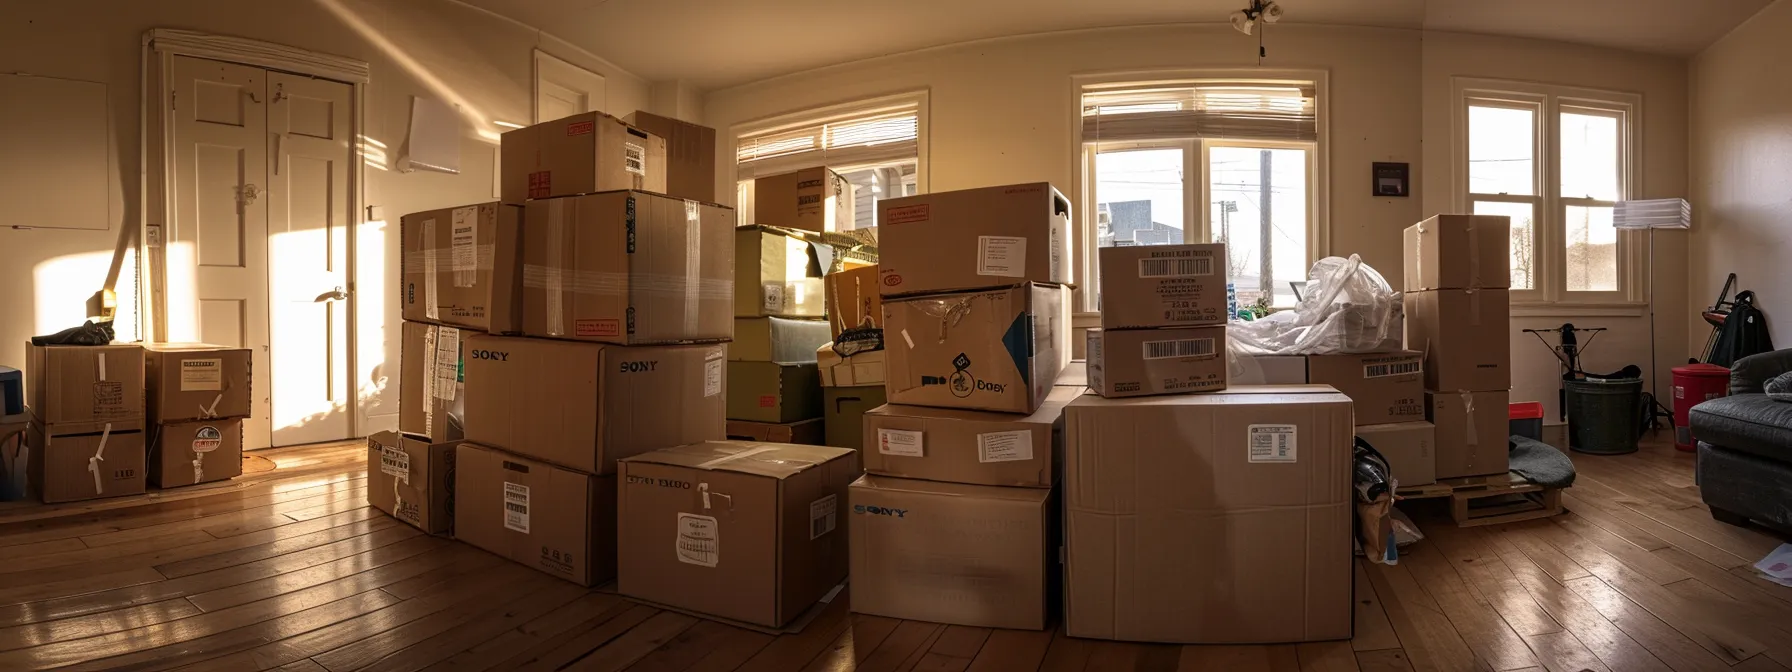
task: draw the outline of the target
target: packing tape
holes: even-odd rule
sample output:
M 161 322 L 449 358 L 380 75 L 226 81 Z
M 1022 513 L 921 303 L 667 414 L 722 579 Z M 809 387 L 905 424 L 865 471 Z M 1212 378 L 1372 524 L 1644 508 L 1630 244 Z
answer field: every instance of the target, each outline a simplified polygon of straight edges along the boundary
M 697 201 L 687 199 L 683 203 L 685 215 L 686 241 L 684 274 L 686 279 L 699 279 L 701 275 L 701 244 L 702 240 L 701 221 L 701 208 Z M 696 333 L 699 321 L 699 290 L 702 282 L 687 282 L 683 283 L 685 287 L 683 302 L 684 312 L 683 320 L 685 334 Z
M 107 381 L 106 353 L 99 352 L 96 359 L 97 365 L 97 379 L 100 381 Z
M 703 509 L 708 510 L 712 508 L 712 494 L 716 497 L 728 500 L 728 508 L 732 509 L 732 500 L 731 496 L 723 493 L 713 493 L 710 491 L 709 484 L 705 482 L 699 482 L 698 491 L 700 496 Z
M 1469 324 L 1472 326 L 1481 326 L 1481 292 L 1475 289 L 1469 289 L 1465 291 L 1469 299 Z
M 660 298 L 683 298 L 693 296 L 702 299 L 730 300 L 733 295 L 733 279 L 701 278 L 692 283 L 687 276 L 666 274 L 632 274 L 624 272 L 578 270 L 539 265 L 528 264 L 523 267 L 523 283 L 526 288 L 547 290 L 551 296 L 556 292 L 593 296 L 616 296 L 645 295 Z M 550 308 L 555 304 L 550 300 Z
M 200 416 L 201 419 L 213 419 L 217 418 L 216 409 L 224 394 L 221 390 L 215 397 L 209 406 L 203 405 L 199 405 L 201 415 Z
M 942 343 L 946 341 L 950 328 L 955 326 L 970 312 L 972 303 L 978 295 L 973 295 L 955 299 L 929 299 L 917 301 L 916 305 L 921 306 L 922 312 L 939 320 L 938 341 Z
M 1416 286 L 1421 282 L 1424 277 L 1423 267 L 1424 251 L 1424 241 L 1427 230 L 1423 222 L 1416 225 L 1417 231 L 1417 240 L 1414 251 L 1415 273 L 1415 277 L 1409 282 Z
M 432 249 L 423 258 L 425 294 L 425 305 L 426 317 L 432 320 L 439 319 L 437 278 L 438 270 L 438 250 Z M 434 242 L 436 238 L 436 222 L 434 218 L 423 220 L 421 227 L 423 231 L 422 240 Z
M 470 288 L 476 284 L 479 267 L 479 237 L 480 220 L 477 206 L 468 206 L 454 209 L 451 214 L 450 262 L 453 273 L 454 286 L 458 288 Z M 470 226 L 469 233 L 464 239 L 460 233 L 463 226 Z
M 433 265 L 439 266 L 443 255 L 451 252 L 436 248 L 422 250 L 414 250 L 405 254 L 404 267 L 408 275 L 427 275 L 423 270 Z M 475 245 L 472 270 L 477 271 L 492 271 L 495 267 L 495 244 L 487 244 Z
M 95 494 L 104 494 L 100 466 L 104 459 L 104 452 L 112 427 L 112 423 L 105 423 L 95 454 L 88 459 L 88 468 L 93 478 Z
M 1473 393 L 1464 390 L 1459 392 L 1463 397 L 1465 409 L 1466 445 L 1470 447 L 1478 447 L 1478 435 L 1475 424 L 1475 407 Z
M 712 469 L 717 466 L 731 461 L 743 459 L 759 454 L 779 449 L 777 446 L 762 446 L 721 457 L 696 465 L 695 468 L 707 470 Z
M 561 270 L 571 264 L 565 256 L 569 247 L 564 239 L 565 227 L 565 204 L 570 199 L 553 199 L 548 202 L 549 210 L 547 238 L 550 248 L 547 255 L 558 256 L 557 263 L 550 267 L 538 267 L 550 272 L 542 278 L 541 288 L 545 290 L 547 331 L 549 336 L 562 336 L 566 334 L 563 279 Z M 529 281 L 531 266 L 524 265 L 525 288 L 534 287 Z
M 194 474 L 194 483 L 204 482 L 203 460 L 205 453 L 199 452 L 195 452 L 195 456 L 192 463 Z
M 1472 289 L 1477 289 L 1483 286 L 1480 266 L 1478 236 L 1475 229 L 1474 217 L 1467 217 L 1467 236 L 1469 268 L 1470 278 L 1467 286 Z
M 434 420 L 433 413 L 435 403 L 437 378 L 436 371 L 436 352 L 437 328 L 427 327 L 423 337 L 423 351 L 426 358 L 423 368 L 422 392 L 418 399 L 423 419 L 423 425 L 426 431 L 430 431 L 433 437 Z

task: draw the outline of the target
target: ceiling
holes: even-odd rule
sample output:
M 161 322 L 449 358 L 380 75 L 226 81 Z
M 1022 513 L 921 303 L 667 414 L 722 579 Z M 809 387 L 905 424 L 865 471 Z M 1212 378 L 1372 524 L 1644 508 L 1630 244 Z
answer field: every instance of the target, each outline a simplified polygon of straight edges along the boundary
M 909 0 L 897 3 L 820 0 L 460 0 L 550 32 L 651 81 L 684 80 L 701 89 L 715 89 L 832 64 L 984 38 L 1073 29 L 1150 24 L 1223 22 L 1248 0 Z M 1288 23 L 1355 25 L 1481 33 L 1546 39 L 1681 56 L 1696 54 L 1773 0 L 1280 0 Z

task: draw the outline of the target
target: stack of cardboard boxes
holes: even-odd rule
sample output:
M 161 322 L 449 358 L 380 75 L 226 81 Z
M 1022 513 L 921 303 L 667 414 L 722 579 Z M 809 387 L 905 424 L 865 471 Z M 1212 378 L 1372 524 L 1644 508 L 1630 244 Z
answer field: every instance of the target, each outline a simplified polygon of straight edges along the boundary
M 243 422 L 252 412 L 252 351 L 205 344 L 159 344 L 145 344 L 146 402 L 150 431 L 147 461 L 147 482 L 161 488 L 178 487 L 234 478 L 242 472 Z
M 1102 295 L 1101 328 L 1087 331 L 1088 380 L 1094 392 L 1108 398 L 1217 391 L 1227 388 L 1226 346 L 1227 256 L 1224 244 L 1107 247 L 1098 250 Z
M 1423 352 L 1426 418 L 1435 426 L 1435 479 L 1501 475 L 1506 472 L 1510 376 L 1509 271 L 1510 224 L 1506 216 L 1438 215 L 1406 229 L 1404 236 L 1406 347 Z M 1404 484 L 1410 483 L 1395 464 L 1396 477 Z
M 26 404 L 32 416 L 28 444 L 31 458 L 27 464 L 30 487 L 46 504 L 144 493 L 146 485 L 146 468 L 144 378 L 145 355 L 141 346 L 130 344 L 99 346 L 27 345 Z
M 832 340 L 818 347 L 816 353 L 823 390 L 823 408 L 826 445 L 859 450 L 864 446 L 863 415 L 886 403 L 885 385 L 886 343 L 883 330 L 883 311 L 877 264 L 831 273 L 825 279 L 825 295 Z

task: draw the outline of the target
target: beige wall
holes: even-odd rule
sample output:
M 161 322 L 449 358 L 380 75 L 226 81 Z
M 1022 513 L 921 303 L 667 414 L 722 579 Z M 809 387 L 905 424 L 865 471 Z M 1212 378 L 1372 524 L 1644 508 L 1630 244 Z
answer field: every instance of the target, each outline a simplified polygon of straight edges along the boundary
M 112 220 L 107 231 L 17 230 L 0 210 L 0 318 L 0 363 L 21 365 L 26 337 L 79 324 L 84 299 L 100 287 L 121 227 L 138 225 L 141 39 L 149 28 L 177 28 L 256 39 L 368 61 L 371 68 L 366 135 L 397 151 L 408 128 L 412 95 L 458 102 L 473 120 L 462 142 L 462 174 L 402 173 L 368 169 L 367 203 L 383 207 L 386 223 L 370 223 L 360 238 L 365 246 L 380 241 L 383 256 L 360 259 L 361 363 L 355 383 L 364 396 L 372 430 L 395 424 L 399 318 L 397 302 L 387 297 L 398 284 L 397 220 L 403 213 L 494 199 L 495 140 L 481 138 L 479 131 L 494 132 L 489 120 L 530 122 L 535 47 L 606 76 L 607 111 L 623 114 L 648 105 L 649 85 L 593 56 L 528 27 L 459 4 L 437 0 L 311 0 L 291 2 L 245 2 L 238 0 L 160 0 L 156 2 L 0 0 L 0 72 L 24 72 L 107 83 L 112 111 Z

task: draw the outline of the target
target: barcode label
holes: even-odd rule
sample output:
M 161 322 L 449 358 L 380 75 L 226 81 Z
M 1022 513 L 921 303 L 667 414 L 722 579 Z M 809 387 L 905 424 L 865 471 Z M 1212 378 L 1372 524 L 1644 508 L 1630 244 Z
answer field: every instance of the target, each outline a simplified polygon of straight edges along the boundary
M 832 494 L 810 503 L 811 535 L 810 540 L 816 539 L 836 529 L 837 523 L 837 502 L 836 495 Z
M 530 495 L 528 486 L 506 482 L 504 486 L 504 527 L 526 534 L 530 532 Z
M 1144 358 L 1148 360 L 1173 358 L 1214 356 L 1215 352 L 1215 338 L 1199 338 L 1164 341 L 1148 341 L 1143 343 Z
M 1139 277 L 1144 278 L 1202 276 L 1212 275 L 1212 257 L 1207 257 L 1189 258 L 1139 259 Z
M 380 467 L 382 473 L 394 477 L 399 481 L 408 484 L 410 471 L 409 455 L 401 449 L 391 446 L 381 446 Z
M 624 143 L 624 151 L 625 170 L 630 173 L 645 176 L 645 150 L 643 146 L 632 143 Z
M 1414 361 L 1385 364 L 1370 364 L 1364 366 L 1364 378 L 1371 378 L 1386 377 L 1416 374 L 1421 371 L 1421 362 Z
M 677 518 L 676 557 L 680 562 L 707 567 L 716 567 L 719 562 L 719 526 L 716 518 L 702 515 L 679 513 Z

